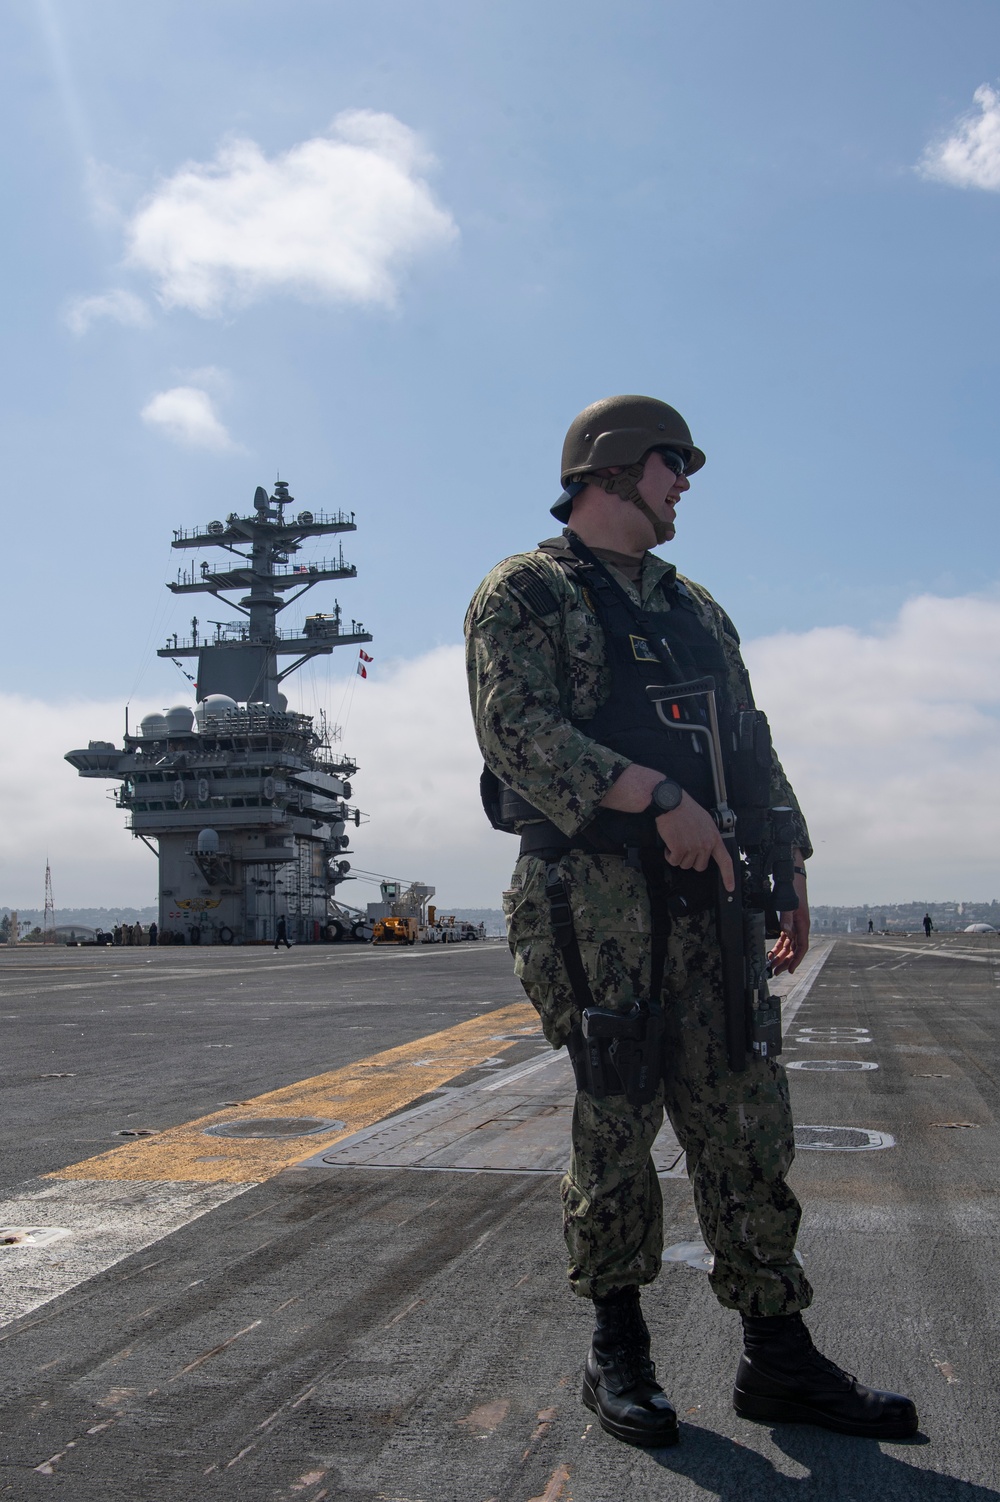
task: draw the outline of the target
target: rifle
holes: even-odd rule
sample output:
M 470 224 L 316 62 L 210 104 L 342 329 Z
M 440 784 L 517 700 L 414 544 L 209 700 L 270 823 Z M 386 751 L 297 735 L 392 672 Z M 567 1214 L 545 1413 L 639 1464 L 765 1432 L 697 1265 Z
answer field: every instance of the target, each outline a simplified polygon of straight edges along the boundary
M 763 1059 L 781 1053 L 780 1000 L 769 996 L 764 958 L 764 937 L 779 932 L 777 912 L 795 909 L 799 905 L 792 881 L 791 809 L 752 807 L 740 812 L 746 830 L 738 832 L 736 812 L 729 806 L 714 679 L 710 676 L 676 685 L 649 685 L 646 690 L 662 724 L 668 729 L 702 738 L 709 759 L 715 802 L 711 810 L 734 868 L 735 886 L 729 893 L 716 866 L 716 914 L 721 955 L 726 1041 L 729 1066 L 735 1073 L 744 1071 L 750 1051 Z M 704 701 L 706 723 L 681 718 L 680 701 L 694 699 Z

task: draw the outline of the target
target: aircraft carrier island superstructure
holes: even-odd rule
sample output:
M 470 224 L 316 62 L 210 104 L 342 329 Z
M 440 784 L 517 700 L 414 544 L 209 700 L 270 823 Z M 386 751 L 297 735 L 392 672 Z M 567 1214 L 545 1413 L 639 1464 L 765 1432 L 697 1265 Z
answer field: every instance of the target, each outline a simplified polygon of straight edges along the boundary
M 207 593 L 241 614 L 235 621 L 212 622 L 214 634 L 200 636 L 196 617 L 188 640 L 170 636 L 159 657 L 197 660 L 196 705 L 181 704 L 143 719 L 136 734 L 125 733 L 123 749 L 99 740 L 65 756 L 83 777 L 119 780 L 116 805 L 128 812 L 128 827 L 159 855 L 159 932 L 165 940 L 220 943 L 274 940 L 278 918 L 285 916 L 289 938 L 307 942 L 350 933 L 349 912 L 336 902 L 335 890 L 349 875 L 347 826 L 361 823 L 361 812 L 350 804 L 355 764 L 334 752 L 325 719 L 289 711 L 279 685 L 309 659 L 345 645 L 370 643 L 371 635 L 355 620 L 345 631 L 338 602 L 330 613 L 307 615 L 302 630 L 281 631 L 277 615 L 318 583 L 356 577 L 356 566 L 346 563 L 339 543 L 336 557 L 305 565 L 290 562 L 308 538 L 355 531 L 354 513 L 289 512 L 293 502 L 285 482 L 277 481 L 272 495 L 258 486 L 250 516 L 231 515 L 194 531 L 176 530 L 172 546 L 183 550 L 221 549 L 233 556 L 220 567 L 199 559 L 167 586 L 175 595 Z

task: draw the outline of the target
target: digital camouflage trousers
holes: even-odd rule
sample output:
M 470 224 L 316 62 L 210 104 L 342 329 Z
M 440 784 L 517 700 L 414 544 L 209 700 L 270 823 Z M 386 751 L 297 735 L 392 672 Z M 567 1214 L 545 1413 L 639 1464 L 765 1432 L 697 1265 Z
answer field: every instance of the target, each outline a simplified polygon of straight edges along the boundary
M 662 1196 L 650 1152 L 666 1111 L 683 1150 L 704 1241 L 714 1254 L 713 1289 L 721 1304 L 755 1316 L 785 1315 L 807 1308 L 813 1294 L 793 1250 L 802 1211 L 785 1179 L 795 1152 L 786 1072 L 776 1061 L 752 1057 L 744 1073 L 734 1074 L 727 1064 L 718 945 L 713 914 L 703 913 L 672 920 L 662 997 L 667 1029 L 664 1080 L 652 1104 L 632 1107 L 621 1094 L 598 1099 L 580 1091 L 575 1098 L 570 1169 L 562 1182 L 563 1218 L 571 1286 L 581 1297 L 603 1296 L 613 1288 L 651 1283 L 662 1268 Z M 624 1010 L 648 993 L 651 963 L 649 902 L 643 877 L 619 859 L 573 851 L 563 856 L 559 869 L 569 891 L 576 935 L 596 1006 Z M 553 1047 L 564 1045 L 579 1014 L 553 934 L 545 891 L 545 862 L 529 855 L 519 861 L 503 901 L 516 971 Z

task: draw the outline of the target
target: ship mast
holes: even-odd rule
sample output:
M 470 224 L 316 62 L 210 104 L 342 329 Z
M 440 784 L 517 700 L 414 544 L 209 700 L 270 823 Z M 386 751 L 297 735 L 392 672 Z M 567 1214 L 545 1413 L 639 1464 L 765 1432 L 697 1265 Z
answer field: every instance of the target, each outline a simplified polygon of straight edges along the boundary
M 356 565 L 345 563 L 341 548 L 336 557 L 307 565 L 289 565 L 307 538 L 356 531 L 354 514 L 301 512 L 286 519 L 285 508 L 294 504 L 286 482 L 277 479 L 273 496 L 260 486 L 255 490 L 253 517 L 228 516 L 225 523 L 212 521 L 202 530 L 176 529 L 172 546 L 176 549 L 224 549 L 241 562 L 214 570 L 207 561 L 179 572 L 177 580 L 167 585 L 174 595 L 208 593 L 242 614 L 243 620 L 216 622 L 214 640 L 200 639 L 195 618 L 190 639 L 174 639 L 158 651 L 160 658 L 197 658 L 197 693 L 200 700 L 220 691 L 240 701 L 280 708 L 279 684 L 312 657 L 331 653 L 337 646 L 366 643 L 373 639 L 358 621 L 350 621 L 350 630 L 344 632 L 339 602 L 331 614 L 308 616 L 303 632 L 280 630 L 276 617 L 318 583 L 357 577 Z M 291 664 L 280 669 L 279 658 L 293 657 Z M 228 593 L 245 591 L 238 600 L 225 598 Z

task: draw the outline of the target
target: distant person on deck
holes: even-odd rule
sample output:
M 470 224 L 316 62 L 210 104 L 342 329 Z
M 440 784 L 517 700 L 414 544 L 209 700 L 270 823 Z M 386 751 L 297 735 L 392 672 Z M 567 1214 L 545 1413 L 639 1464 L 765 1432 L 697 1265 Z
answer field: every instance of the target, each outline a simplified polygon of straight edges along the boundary
M 922 924 L 925 934 L 925 936 L 929 938 L 934 926 L 929 912 L 925 912 L 922 922 Z
M 149 946 L 157 946 L 158 942 L 158 924 L 154 921 L 150 923 L 149 932 Z
M 274 946 L 274 950 L 277 951 L 280 944 L 284 944 L 287 950 L 291 948 L 287 935 L 287 927 L 285 915 L 281 915 L 277 920 L 276 935 Z
M 870 917 L 868 921 L 868 926 L 867 930 L 869 934 L 873 934 L 874 928 L 873 920 Z

